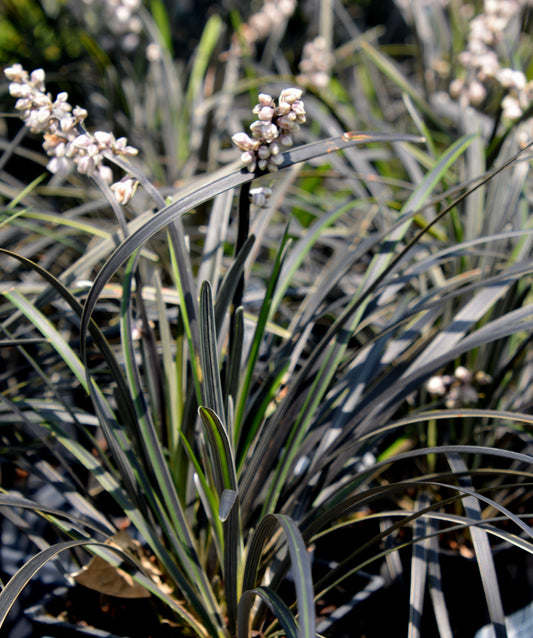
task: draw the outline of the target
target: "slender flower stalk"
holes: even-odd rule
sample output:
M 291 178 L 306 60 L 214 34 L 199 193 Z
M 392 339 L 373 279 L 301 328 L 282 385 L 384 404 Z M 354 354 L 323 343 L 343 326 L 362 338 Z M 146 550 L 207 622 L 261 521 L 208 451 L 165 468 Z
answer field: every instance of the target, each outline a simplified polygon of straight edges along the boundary
M 119 156 L 132 156 L 137 154 L 137 149 L 128 145 L 125 137 L 116 139 L 112 133 L 101 131 L 90 133 L 82 126 L 87 116 L 87 111 L 77 106 L 73 108 L 68 101 L 68 93 L 60 92 L 53 101 L 51 94 L 46 92 L 44 69 L 36 69 L 29 74 L 20 64 L 15 64 L 4 71 L 9 81 L 9 94 L 17 99 L 15 108 L 31 132 L 40 134 L 44 136 L 43 148 L 51 159 L 46 166 L 51 173 L 68 173 L 74 164 L 79 173 L 91 176 L 97 176 L 112 188 L 119 202 L 125 204 L 132 196 L 136 186 L 136 180 L 129 178 L 113 183 L 113 173 L 110 167 L 104 164 L 104 153 Z

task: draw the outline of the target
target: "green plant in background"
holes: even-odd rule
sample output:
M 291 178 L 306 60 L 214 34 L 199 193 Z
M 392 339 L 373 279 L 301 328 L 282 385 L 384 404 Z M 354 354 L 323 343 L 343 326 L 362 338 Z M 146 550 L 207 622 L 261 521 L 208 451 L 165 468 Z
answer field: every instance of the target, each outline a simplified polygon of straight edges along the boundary
M 269 12 L 242 25 L 230 46 L 223 69 L 198 54 L 186 88 L 181 86 L 153 22 L 150 78 L 159 102 L 135 101 L 150 126 L 160 123 L 164 152 L 174 146 L 168 170 L 153 169 L 156 176 L 187 181 L 166 200 L 146 175 L 155 160 L 161 132 L 132 137 L 141 154 L 107 132 L 85 130 L 86 111 L 47 94 L 42 70 L 29 74 L 18 64 L 7 69 L 11 93 L 28 128 L 44 135 L 52 181 L 44 190 L 38 182 L 25 189 L 14 176 L 1 183 L 6 204 L 2 221 L 2 343 L 9 374 L 0 394 L 2 424 L 17 429 L 5 435 L 5 445 L 28 445 L 17 461 L 40 481 L 53 483 L 76 513 L 58 510 L 6 489 L 0 501 L 6 516 L 23 528 L 16 511 L 34 512 L 63 535 L 57 544 L 33 534 L 38 551 L 5 585 L 0 595 L 2 621 L 27 583 L 51 560 L 82 547 L 125 571 L 158 600 L 160 617 L 202 636 L 249 636 L 251 627 L 265 635 L 310 636 L 327 633 L 335 618 L 316 621 L 316 604 L 354 574 L 386 563 L 402 545 L 412 548 L 409 635 L 421 631 L 424 594 L 429 587 L 440 634 L 450 635 L 450 619 L 439 581 L 439 538 L 452 539 L 476 556 L 495 635 L 505 636 L 504 612 L 491 552 L 491 539 L 500 539 L 531 554 L 530 506 L 531 466 L 527 383 L 531 368 L 531 223 L 526 152 L 517 151 L 512 133 L 506 132 L 492 171 L 483 172 L 489 145 L 471 131 L 453 142 L 424 123 L 421 114 L 432 109 L 371 39 L 357 34 L 336 53 L 343 69 L 355 49 L 363 62 L 353 72 L 379 79 L 357 98 L 360 109 L 380 96 L 382 82 L 402 89 L 410 118 L 424 136 L 395 133 L 381 120 L 382 132 L 344 132 L 363 123 L 345 101 L 324 91 L 330 68 L 300 67 L 309 95 L 278 80 L 262 78 L 263 66 L 246 82 L 236 83 L 240 64 L 248 64 L 257 41 L 268 36 L 262 61 L 265 66 L 280 45 L 271 28 L 261 31 Z M 279 100 L 261 92 L 250 134 L 234 133 L 243 126 L 230 101 L 263 83 L 276 89 Z M 333 570 L 320 571 L 320 552 L 348 529 L 355 539 Z M 112 543 L 124 517 L 148 559 Z M 212 124 L 224 122 L 244 157 L 219 169 L 220 157 L 234 158 Z M 213 52 L 221 22 L 209 21 L 197 51 Z M 215 72 L 224 76 L 213 93 L 208 80 Z M 187 157 L 175 147 L 188 131 Z M 332 47 L 331 33 L 325 31 L 318 45 Z M 13 143 L 3 157 L 4 165 L 19 148 Z M 193 178 L 203 160 L 212 170 Z M 90 176 L 99 190 L 89 190 L 83 176 Z M 293 148 L 293 132 L 307 142 Z
M 42 3 L 31 0 L 24 0 L 17 2 L 10 0 L 3 0 L 0 16 L 0 62 L 3 66 L 10 60 L 14 58 L 22 61 L 31 60 L 33 64 L 44 63 L 53 65 L 66 56 L 75 59 L 81 55 L 82 51 L 79 34 L 73 21 L 62 9 L 63 2 L 53 2 Z

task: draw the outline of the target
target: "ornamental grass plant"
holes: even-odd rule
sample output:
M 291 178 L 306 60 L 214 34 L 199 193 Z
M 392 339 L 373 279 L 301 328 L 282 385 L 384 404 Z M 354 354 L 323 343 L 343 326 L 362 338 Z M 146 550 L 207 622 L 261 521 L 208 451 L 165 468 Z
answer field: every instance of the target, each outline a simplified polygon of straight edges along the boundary
M 514 603 L 500 587 L 494 556 L 500 547 L 514 548 L 522 560 L 532 553 L 532 298 L 531 63 L 528 2 L 486 2 L 476 15 L 470 3 L 395 3 L 391 23 L 376 27 L 362 4 L 269 0 L 260 6 L 237 3 L 230 14 L 217 3 L 207 18 L 168 3 L 41 3 L 28 0 L 28 19 L 45 14 L 40 37 L 54 40 L 56 49 L 16 42 L 18 11 L 8 3 L 0 29 L 3 67 L 0 175 L 0 330 L 1 526 L 32 542 L 20 568 L 6 572 L 0 596 L 0 627 L 13 627 L 19 602 L 51 563 L 73 581 L 109 596 L 125 595 L 94 576 L 93 561 L 102 559 L 130 595 L 150 598 L 160 635 L 215 637 L 334 637 L 343 615 L 350 615 L 350 636 L 375 635 L 359 601 L 376 586 L 403 579 L 407 586 L 397 635 L 463 636 L 469 599 L 460 610 L 450 605 L 442 574 L 450 553 L 473 561 L 487 621 L 496 638 L 507 636 L 506 619 Z M 44 485 L 54 492 L 54 505 L 34 497 Z M 186 33 L 197 39 L 191 52 L 184 44 Z

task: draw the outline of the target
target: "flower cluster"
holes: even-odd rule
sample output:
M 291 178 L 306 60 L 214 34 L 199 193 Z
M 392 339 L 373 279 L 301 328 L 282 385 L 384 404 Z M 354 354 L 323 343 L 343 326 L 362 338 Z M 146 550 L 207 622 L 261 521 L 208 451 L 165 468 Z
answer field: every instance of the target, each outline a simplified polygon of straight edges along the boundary
M 478 106 L 485 100 L 489 93 L 490 84 L 495 83 L 505 89 L 506 94 L 502 101 L 503 117 L 510 121 L 517 120 L 533 101 L 533 82 L 527 82 L 525 75 L 521 71 L 501 66 L 498 54 L 499 48 L 504 45 L 514 20 L 519 18 L 521 10 L 530 0 L 484 0 L 484 11 L 471 20 L 467 49 L 459 55 L 459 61 L 467 72 L 466 78 L 456 78 L 450 86 L 450 92 L 454 98 L 462 94 L 471 105 Z
M 333 62 L 333 57 L 328 48 L 326 39 L 320 36 L 318 36 L 311 41 L 305 44 L 301 61 L 299 65 L 300 74 L 297 80 L 302 84 L 310 84 L 318 88 L 322 88 L 328 85 L 330 78 L 330 73 Z
M 490 376 L 481 371 L 473 373 L 463 366 L 458 366 L 455 370 L 453 375 L 436 375 L 431 377 L 426 384 L 427 391 L 432 395 L 445 397 L 445 404 L 447 408 L 458 408 L 478 403 L 480 395 L 480 387 L 489 384 L 492 380 Z
M 29 73 L 18 63 L 4 70 L 9 82 L 9 91 L 11 96 L 17 98 L 15 106 L 26 125 L 32 132 L 43 134 L 44 140 L 43 147 L 50 158 L 47 167 L 52 173 L 68 172 L 74 164 L 79 172 L 91 176 L 99 176 L 107 185 L 113 182 L 113 174 L 111 168 L 104 164 L 104 154 L 127 156 L 137 154 L 137 149 L 127 145 L 127 139 L 123 137 L 116 139 L 111 133 L 100 131 L 90 134 L 82 127 L 88 111 L 79 107 L 72 107 L 68 102 L 68 94 L 64 92 L 58 94 L 55 100 L 46 92 L 45 81 L 45 72 L 40 68 Z M 111 186 L 120 202 L 126 203 L 133 193 L 135 180 L 127 178 L 131 183 L 127 183 L 123 180 Z
M 241 26 L 240 34 L 245 42 L 250 46 L 256 42 L 264 39 L 270 34 L 274 32 L 294 13 L 296 6 L 296 0 L 265 0 L 261 9 L 250 17 L 248 21 Z
M 304 104 L 301 99 L 302 91 L 296 88 L 283 89 L 276 106 L 275 100 L 269 94 L 260 94 L 258 104 L 254 107 L 253 112 L 259 118 L 250 125 L 252 137 L 243 132 L 233 135 L 232 142 L 243 151 L 241 157 L 242 161 L 247 167 L 249 171 L 253 172 L 257 169 L 272 172 L 276 171 L 283 160 L 281 153 L 282 147 L 290 147 L 293 143 L 292 135 L 299 130 L 299 125 L 306 121 Z
M 101 45 L 108 49 L 116 46 L 117 40 L 121 48 L 127 51 L 132 51 L 138 46 L 142 29 L 142 24 L 137 12 L 141 5 L 141 0 L 83 0 L 84 16 L 88 26 L 98 30 L 105 28 L 108 35 L 102 33 Z

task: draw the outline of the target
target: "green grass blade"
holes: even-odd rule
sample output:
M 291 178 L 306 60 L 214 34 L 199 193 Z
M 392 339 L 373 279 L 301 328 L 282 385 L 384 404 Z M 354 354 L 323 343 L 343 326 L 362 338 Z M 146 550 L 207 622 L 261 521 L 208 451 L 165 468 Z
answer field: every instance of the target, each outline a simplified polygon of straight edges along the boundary
M 132 564 L 132 558 L 117 547 L 90 539 L 65 541 L 49 547 L 42 550 L 23 565 L 12 577 L 0 593 L 0 628 L 3 623 L 9 611 L 20 594 L 34 576 L 50 561 L 54 559 L 63 552 L 71 550 L 77 547 L 91 547 L 95 550 L 101 549 L 100 555 L 113 564 L 122 568 L 126 567 L 125 561 L 118 558 L 113 559 L 113 553 Z M 172 609 L 179 614 L 186 623 L 202 638 L 208 638 L 205 628 L 184 606 L 163 592 L 160 587 L 148 578 L 137 568 L 137 571 L 132 573 L 134 579 L 163 600 Z
M 74 514 L 43 505 L 15 494 L 8 493 L 0 494 L 0 506 L 8 508 L 18 508 L 38 513 L 57 520 L 63 520 L 67 521 L 71 528 L 81 534 L 86 534 L 88 528 L 98 534 L 102 534 L 107 536 L 116 533 L 115 528 L 108 522 L 92 516 L 88 517 L 81 522 L 78 511 Z
M 66 541 L 42 550 L 23 565 L 11 578 L 0 593 L 0 627 L 1 627 L 8 613 L 24 588 L 39 571 L 45 565 L 51 560 L 57 557 L 63 551 L 83 546 L 88 541 Z
M 164 523 L 168 516 L 173 525 L 171 539 L 176 534 L 174 547 L 186 572 L 190 574 L 191 580 L 199 590 L 206 607 L 215 618 L 219 615 L 216 600 L 206 574 L 200 567 L 201 562 L 198 553 L 198 549 L 183 506 L 177 493 L 156 429 L 141 391 L 139 375 L 131 341 L 131 332 L 128 318 L 129 314 L 131 286 L 136 257 L 132 257 L 129 262 L 123 287 L 124 293 L 122 305 L 122 340 L 126 365 L 126 371 L 132 392 L 137 398 L 135 405 L 137 412 L 137 422 L 140 433 L 140 438 L 148 465 L 147 472 L 155 477 L 158 490 L 167 512 L 159 511 L 160 520 Z M 150 494 L 154 489 L 145 473 L 139 475 L 139 489 L 141 494 Z
M 134 413 L 131 400 L 122 370 L 118 364 L 114 355 L 107 341 L 94 321 L 90 321 L 89 326 L 89 331 L 110 369 L 113 378 L 117 384 L 119 392 L 122 398 L 122 403 L 127 409 L 127 414 L 123 415 L 123 418 L 126 423 Z M 45 269 L 23 256 L 0 247 L 0 254 L 4 254 L 19 261 L 39 274 L 44 280 L 48 282 L 54 291 L 62 297 L 77 316 L 81 317 L 83 308 L 76 298 L 69 291 L 62 282 L 57 279 Z
M 183 399 L 178 369 L 179 364 L 177 351 L 177 347 L 171 334 L 169 312 L 164 297 L 160 274 L 157 270 L 154 274 L 154 283 L 156 304 L 162 356 L 162 370 L 165 381 L 163 389 L 165 396 L 164 400 L 167 411 L 165 420 L 167 428 L 166 435 L 171 454 L 170 459 L 171 472 L 173 470 L 178 446 L 179 437 L 178 433 L 181 426 L 181 420 L 183 413 Z
M 410 98 L 426 116 L 440 129 L 443 124 L 436 118 L 433 109 L 425 101 L 414 89 L 412 84 L 401 72 L 398 67 L 394 65 L 390 58 L 384 55 L 374 47 L 366 40 L 361 40 L 361 49 L 376 66 L 400 88 L 403 92 L 407 94 Z
M 442 445 L 435 447 L 430 447 L 397 454 L 392 458 L 377 462 L 371 467 L 360 472 L 350 481 L 340 489 L 329 495 L 320 503 L 322 512 L 317 515 L 317 511 L 310 514 L 308 524 L 302 525 L 307 539 L 313 534 L 315 529 L 323 528 L 328 522 L 344 514 L 347 510 L 348 503 L 359 503 L 360 499 L 370 495 L 374 493 L 374 489 L 368 489 L 362 495 L 358 494 L 353 495 L 360 486 L 362 476 L 378 472 L 382 468 L 387 467 L 392 463 L 400 462 L 434 454 L 442 455 L 455 453 L 479 456 L 487 455 L 488 458 L 502 458 L 508 461 L 515 461 L 529 466 L 532 460 L 528 455 L 498 448 L 479 445 Z M 490 502 L 497 510 L 501 512 L 521 530 L 527 536 L 533 539 L 533 531 L 514 514 L 500 504 L 495 503 L 480 493 L 472 492 L 466 488 L 454 485 L 450 488 L 465 494 L 471 494 L 484 502 Z M 405 489 L 405 482 L 386 486 L 382 489 Z M 430 480 L 423 483 L 430 484 Z M 376 489 L 381 491 L 381 487 Z
M 298 627 L 290 610 L 277 593 L 273 590 L 266 587 L 260 586 L 243 593 L 239 602 L 237 627 L 238 627 L 237 638 L 249 638 L 250 634 L 250 614 L 255 598 L 259 597 L 270 609 L 279 622 L 287 638 L 299 638 Z
M 192 108 L 199 95 L 201 86 L 203 82 L 210 58 L 219 41 L 223 27 L 221 16 L 214 14 L 209 17 L 206 23 L 196 50 L 193 63 L 186 94 Z
M 243 355 L 245 334 L 244 313 L 242 305 L 235 310 L 232 318 L 233 320 L 231 345 L 228 350 L 226 368 L 225 399 L 228 410 L 230 405 L 233 411 L 234 400 L 238 395 L 242 372 L 242 359 Z M 234 415 L 228 416 L 229 434 L 232 440 L 236 445 L 236 440 Z
M 204 405 L 214 411 L 223 422 L 225 413 L 217 347 L 217 330 L 211 285 L 205 280 L 201 285 L 200 296 L 200 356 L 202 371 L 202 392 Z
M 173 48 L 172 44 L 171 23 L 163 0 L 150 0 L 149 4 L 150 12 L 153 18 L 155 24 L 160 33 L 161 39 L 169 53 L 172 54 Z
M 287 543 L 296 591 L 299 625 L 298 638 L 315 638 L 316 616 L 315 611 L 310 558 L 301 533 L 296 524 L 289 516 L 278 514 L 267 514 L 260 522 L 255 531 L 251 541 L 245 566 L 243 585 L 244 591 L 254 588 L 261 557 L 263 547 L 270 539 L 279 525 L 282 529 Z
M 35 306 L 24 297 L 21 293 L 16 290 L 2 292 L 3 296 L 7 299 L 26 316 L 40 333 L 44 336 L 50 345 L 54 348 L 85 390 L 88 391 L 88 385 L 83 365 L 70 346 L 47 318 L 35 308 Z
M 238 596 L 241 585 L 241 570 L 243 550 L 242 528 L 240 522 L 240 508 L 237 487 L 237 480 L 235 468 L 234 455 L 228 435 L 222 422 L 213 411 L 206 407 L 200 407 L 199 411 L 213 461 L 213 473 L 216 479 L 220 503 L 219 515 L 223 523 L 224 545 L 224 584 L 228 609 L 230 629 L 234 630 L 236 624 Z
M 227 242 L 233 204 L 235 192 L 231 189 L 216 196 L 213 200 L 206 230 L 202 254 L 202 259 L 198 270 L 197 281 L 201 281 L 208 280 L 212 283 L 216 297 L 218 293 L 218 283 L 221 277 L 222 266 L 225 242 Z
M 149 239 L 184 214 L 221 193 L 237 186 L 250 182 L 258 176 L 243 169 L 240 163 L 236 163 L 217 171 L 206 178 L 195 181 L 193 185 L 176 194 L 177 199 L 160 210 L 127 238 L 110 256 L 96 277 L 87 299 L 81 325 L 81 341 L 84 341 L 89 319 L 95 307 L 98 298 L 109 279 L 128 258 Z M 420 142 L 421 138 L 409 135 L 399 135 L 384 133 L 367 133 L 349 132 L 331 138 L 292 149 L 283 154 L 284 161 L 280 168 L 286 168 L 293 165 L 331 152 L 338 151 L 351 146 L 376 142 L 388 143 L 398 141 Z
M 283 461 L 276 463 L 276 475 L 262 510 L 263 514 L 274 510 L 288 473 L 307 430 L 310 419 L 328 388 L 331 380 L 343 358 L 348 342 L 348 335 L 354 331 L 362 318 L 372 293 L 387 275 L 392 275 L 392 269 L 399 257 L 395 252 L 397 244 L 403 239 L 412 222 L 414 214 L 424 206 L 431 193 L 449 169 L 465 151 L 475 137 L 471 136 L 454 143 L 439 160 L 406 202 L 396 225 L 386 239 L 386 247 L 375 256 L 366 272 L 359 291 L 317 346 L 290 386 L 283 403 L 278 409 L 271 426 L 276 442 L 264 454 L 258 453 L 247 468 L 248 478 L 243 484 L 243 499 L 253 498 L 249 492 L 252 480 L 262 485 L 274 462 L 274 451 L 284 446 Z M 293 409 L 297 397 L 306 397 L 298 415 L 288 418 L 284 411 Z M 294 422 L 290 433 L 280 426 L 283 421 Z M 318 374 L 311 373 L 318 364 Z
M 223 279 L 215 301 L 215 321 L 218 335 L 227 311 L 230 306 L 244 268 L 246 260 L 250 254 L 255 242 L 255 237 L 251 234 L 246 240 Z
M 190 353 L 191 370 L 198 403 L 201 404 L 201 371 L 199 367 L 199 357 L 200 343 L 198 320 L 198 303 L 188 254 L 185 245 L 185 241 L 180 219 L 170 225 L 169 234 L 171 239 L 170 247 L 172 271 L 180 302 L 180 313 Z M 175 228 L 179 226 L 179 231 Z
M 440 532 L 435 520 L 429 520 L 429 545 L 428 584 L 433 607 L 440 638 L 453 638 L 453 633 L 450 622 L 448 610 L 443 592 L 442 577 L 441 569 L 439 559 L 439 540 L 438 535 Z
M 485 530 L 473 524 L 470 531 L 476 559 L 480 572 L 488 610 L 491 622 L 496 638 L 507 638 L 507 632 L 505 626 L 505 615 L 498 583 L 498 579 L 488 536 Z M 466 475 L 468 469 L 463 459 L 457 454 L 448 454 L 447 459 L 452 470 L 462 474 L 459 480 L 459 485 L 467 487 L 474 492 L 471 479 Z M 479 500 L 474 496 L 465 496 L 462 502 L 465 509 L 466 516 L 474 522 L 481 522 L 481 509 Z
M 17 192 L 16 196 L 7 204 L 2 212 L 6 213 L 11 211 L 23 201 L 25 197 L 31 193 L 46 177 L 46 173 L 43 173 L 29 184 Z M 12 213 L 4 220 L 0 224 L 0 229 L 5 225 L 11 223 L 17 216 L 24 215 L 28 212 L 27 209 L 22 209 Z
M 420 517 L 415 521 L 413 535 L 414 542 L 412 546 L 411 573 L 409 611 L 408 638 L 421 638 L 421 623 L 423 615 L 423 609 L 426 590 L 426 578 L 428 567 L 428 541 L 426 537 L 427 531 L 427 522 L 424 517 Z M 427 508 L 430 502 L 428 494 L 423 492 L 417 499 L 415 505 L 415 511 L 419 511 Z
M 217 489 L 220 496 L 224 489 L 237 490 L 237 481 L 234 462 L 234 453 L 225 426 L 214 411 L 207 407 L 200 407 L 199 412 L 210 447 L 212 457 L 214 461 L 214 474 L 217 478 Z
M 266 326 L 271 316 L 273 299 L 279 278 L 279 274 L 288 251 L 289 245 L 288 227 L 286 227 L 273 266 L 261 307 L 250 349 L 247 356 L 247 362 L 246 369 L 241 382 L 235 412 L 235 429 L 236 435 L 238 438 L 243 426 L 243 419 L 255 370 L 258 357 Z M 247 434 L 249 438 L 254 436 L 254 433 L 248 430 Z

